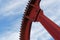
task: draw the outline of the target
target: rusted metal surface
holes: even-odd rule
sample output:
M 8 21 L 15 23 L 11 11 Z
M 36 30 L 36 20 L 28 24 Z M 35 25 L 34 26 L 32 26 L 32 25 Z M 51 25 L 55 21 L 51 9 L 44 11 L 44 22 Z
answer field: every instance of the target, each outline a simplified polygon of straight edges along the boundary
M 53 22 L 42 13 L 44 12 L 40 9 L 39 5 L 41 0 L 30 0 L 28 4 L 24 13 L 24 16 L 22 20 L 23 20 L 22 22 L 21 29 L 20 33 L 21 31 L 20 36 L 20 40 L 30 40 L 30 35 L 31 25 L 33 21 L 36 22 L 37 22 L 37 21 L 41 23 L 52 36 L 55 40 L 60 40 L 60 27 Z

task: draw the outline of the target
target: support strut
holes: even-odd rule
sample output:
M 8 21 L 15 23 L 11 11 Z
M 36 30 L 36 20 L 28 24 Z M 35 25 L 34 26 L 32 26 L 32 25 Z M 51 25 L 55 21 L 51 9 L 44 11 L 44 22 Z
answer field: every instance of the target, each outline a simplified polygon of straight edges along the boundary
M 43 14 L 43 11 L 40 11 L 39 15 L 37 19 L 37 21 L 39 21 L 45 28 L 51 35 L 55 40 L 60 40 L 60 27 L 56 24 Z
M 60 27 L 56 24 L 43 14 L 43 12 L 40 7 L 39 5 L 41 0 L 30 0 L 26 8 L 26 12 L 25 10 L 24 15 L 21 27 L 21 29 L 20 33 L 21 31 L 20 36 L 20 40 L 30 40 L 30 37 L 31 25 L 33 21 L 36 22 L 37 22 L 37 21 L 41 23 L 51 35 L 55 40 L 60 40 Z

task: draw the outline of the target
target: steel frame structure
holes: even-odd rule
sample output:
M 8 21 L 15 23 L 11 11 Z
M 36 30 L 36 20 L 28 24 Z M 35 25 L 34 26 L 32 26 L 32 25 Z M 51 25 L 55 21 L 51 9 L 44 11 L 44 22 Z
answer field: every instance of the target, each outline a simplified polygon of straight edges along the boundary
M 30 36 L 31 26 L 32 22 L 40 22 L 44 27 L 51 35 L 55 40 L 60 40 L 60 27 L 47 17 L 44 15 L 43 11 L 39 6 L 41 0 L 30 0 L 25 11 L 22 23 L 21 29 L 20 33 L 21 31 L 20 36 L 20 40 L 30 40 Z

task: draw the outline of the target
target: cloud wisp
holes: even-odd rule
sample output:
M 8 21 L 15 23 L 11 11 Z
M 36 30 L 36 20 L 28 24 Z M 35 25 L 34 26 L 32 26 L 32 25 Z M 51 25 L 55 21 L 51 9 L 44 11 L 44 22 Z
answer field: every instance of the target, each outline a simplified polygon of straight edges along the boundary
M 54 40 L 52 37 L 46 30 L 40 23 L 41 22 L 33 22 L 31 32 L 31 37 L 30 35 L 31 40 L 50 40 L 50 39 Z

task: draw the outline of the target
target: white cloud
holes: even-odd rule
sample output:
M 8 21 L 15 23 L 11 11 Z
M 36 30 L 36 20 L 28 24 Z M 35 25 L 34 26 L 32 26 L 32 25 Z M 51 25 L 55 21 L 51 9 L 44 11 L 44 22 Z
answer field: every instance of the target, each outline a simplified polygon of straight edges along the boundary
M 21 20 L 19 19 L 18 18 L 15 22 L 11 23 L 11 25 L 9 27 L 10 30 L 5 31 L 4 33 L 0 34 L 0 40 L 19 40 L 19 39 L 20 33 L 19 35 L 20 31 L 19 33 L 20 29 L 21 24 L 20 26 L 21 23 Z M 10 27 L 11 27 L 11 28 L 10 29 Z M 7 28 L 6 27 L 6 29 L 7 29 Z
M 41 5 L 46 6 L 47 6 L 51 4 L 56 2 L 56 0 L 49 0 L 51 1 L 47 0 L 41 0 Z
M 52 38 L 52 37 L 45 29 L 39 22 L 33 22 L 32 26 L 31 35 L 31 40 L 48 40 Z
M 25 2 L 26 4 L 26 0 L 13 0 L 9 2 L 2 10 L 3 11 L 4 9 L 5 13 L 7 11 L 9 11 L 17 7 L 18 6 L 24 5 Z
M 60 18 L 60 7 L 59 3 L 60 5 L 60 0 L 41 0 L 41 7 L 43 10 L 45 15 L 52 20 L 57 24 L 59 25 L 59 22 L 58 21 L 60 20 L 59 16 Z
M 6 5 L 0 9 L 0 13 L 1 11 L 0 15 L 5 16 L 14 15 L 19 14 L 17 15 L 21 14 L 19 11 L 19 10 L 24 11 L 20 9 L 20 7 L 27 3 L 27 0 L 13 0 L 9 1 L 4 4 L 1 5 Z M 13 11 L 17 9 L 17 7 L 18 9 L 19 7 L 18 12 L 16 13 Z
M 17 32 L 5 32 L 7 33 L 3 33 L 5 34 L 1 37 L 0 36 L 0 40 L 19 40 L 19 33 Z
M 25 0 L 14 0 L 10 1 L 10 2 L 6 4 L 4 8 L 2 8 L 2 12 L 4 9 L 5 13 L 7 11 L 9 11 L 17 7 L 18 6 L 24 5 L 25 2 L 25 5 L 27 1 Z
M 19 32 L 21 27 L 20 28 L 21 24 L 21 20 L 19 19 L 15 21 L 11 24 L 11 26 L 13 31 L 15 31 Z

